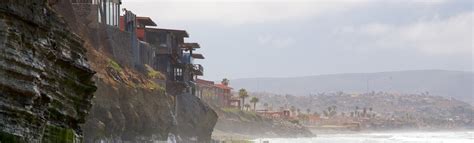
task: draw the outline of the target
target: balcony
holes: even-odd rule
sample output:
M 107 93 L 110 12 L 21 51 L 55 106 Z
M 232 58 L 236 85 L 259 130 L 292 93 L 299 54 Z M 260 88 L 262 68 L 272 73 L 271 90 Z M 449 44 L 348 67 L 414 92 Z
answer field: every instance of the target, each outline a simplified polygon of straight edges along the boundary
M 193 64 L 193 72 L 195 75 L 202 76 L 203 74 L 203 66 L 199 64 L 195 64 L 194 66 Z
M 99 2 L 99 0 L 71 0 L 71 3 L 76 4 L 98 4 Z

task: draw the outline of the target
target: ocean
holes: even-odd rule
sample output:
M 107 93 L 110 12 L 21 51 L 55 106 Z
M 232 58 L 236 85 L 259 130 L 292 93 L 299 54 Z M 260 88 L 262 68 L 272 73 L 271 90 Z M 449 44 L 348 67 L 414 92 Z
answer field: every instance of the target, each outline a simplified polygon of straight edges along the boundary
M 474 143 L 474 131 L 455 131 L 451 132 L 393 132 L 371 133 L 366 133 L 344 134 L 322 134 L 312 138 L 267 138 L 257 139 L 253 141 L 256 143 L 268 143 L 264 141 L 268 141 L 270 143 Z

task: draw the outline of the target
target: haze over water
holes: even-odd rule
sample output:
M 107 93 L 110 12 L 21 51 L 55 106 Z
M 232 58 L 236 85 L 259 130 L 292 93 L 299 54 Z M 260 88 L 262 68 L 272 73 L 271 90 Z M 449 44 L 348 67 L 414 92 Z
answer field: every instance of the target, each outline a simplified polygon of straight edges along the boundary
M 269 141 L 269 143 L 474 143 L 474 131 L 454 131 L 452 132 L 401 132 L 371 133 L 343 134 L 323 134 L 313 138 L 281 138 L 265 139 L 261 139 L 253 140 L 257 143 L 263 143 L 263 141 Z

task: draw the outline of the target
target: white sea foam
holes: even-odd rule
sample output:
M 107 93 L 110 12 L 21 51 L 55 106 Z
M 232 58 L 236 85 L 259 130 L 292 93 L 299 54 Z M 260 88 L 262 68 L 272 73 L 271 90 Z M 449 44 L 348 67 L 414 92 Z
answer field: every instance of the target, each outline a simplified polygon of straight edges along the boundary
M 318 137 L 310 138 L 265 138 L 253 140 L 257 143 L 264 143 L 264 141 L 269 141 L 269 143 L 474 143 L 474 131 L 464 131 L 462 132 L 408 132 L 392 133 L 394 132 L 386 133 L 370 133 L 348 134 L 338 134 L 318 135 Z

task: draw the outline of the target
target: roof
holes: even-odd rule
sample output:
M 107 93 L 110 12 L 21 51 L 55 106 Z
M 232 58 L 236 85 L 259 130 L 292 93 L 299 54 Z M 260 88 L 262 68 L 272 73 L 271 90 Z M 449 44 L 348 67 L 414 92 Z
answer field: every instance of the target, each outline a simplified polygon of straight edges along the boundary
M 214 83 L 215 82 L 206 80 L 200 79 L 198 79 L 197 78 L 196 83 L 201 84 L 214 85 Z
M 225 89 L 230 89 L 228 90 L 234 89 L 230 87 L 222 84 L 215 84 L 214 86 L 218 88 Z
M 164 31 L 169 32 L 181 37 L 187 37 L 185 38 L 189 37 L 188 33 L 184 30 L 172 29 L 154 28 L 146 28 L 147 31 L 151 31 L 151 32 L 155 31 L 159 32 L 157 31 Z
M 139 23 L 143 24 L 147 26 L 157 26 L 157 24 L 149 17 L 136 17 L 136 19 L 138 22 Z
M 200 48 L 200 45 L 197 43 L 184 43 L 180 45 L 182 47 L 180 48 L 191 49 L 195 49 Z
M 201 54 L 197 53 L 193 53 L 192 56 L 193 58 L 198 59 L 204 59 L 204 56 Z

